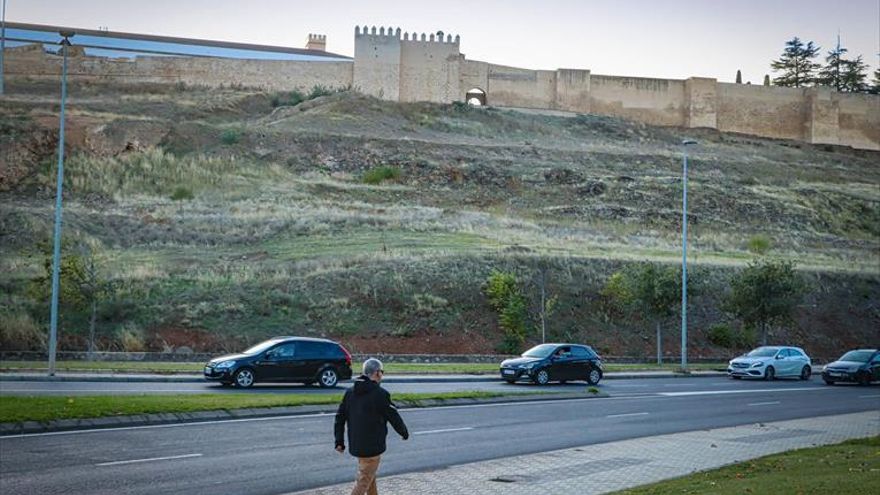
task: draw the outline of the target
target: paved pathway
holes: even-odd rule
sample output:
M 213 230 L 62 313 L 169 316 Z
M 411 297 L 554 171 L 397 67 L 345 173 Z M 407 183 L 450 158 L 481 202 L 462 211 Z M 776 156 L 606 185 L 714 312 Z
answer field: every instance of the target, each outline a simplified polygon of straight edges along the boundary
M 524 495 L 542 493 L 582 495 L 605 493 L 620 490 L 794 449 L 836 443 L 853 438 L 880 435 L 880 411 L 811 418 L 647 437 L 454 466 L 443 469 L 385 477 L 380 477 L 378 485 L 380 493 L 416 495 L 422 494 L 455 495 L 485 494 Z M 315 495 L 347 494 L 351 488 L 350 483 L 296 493 Z M 353 476 L 355 463 L 352 459 L 351 470 Z

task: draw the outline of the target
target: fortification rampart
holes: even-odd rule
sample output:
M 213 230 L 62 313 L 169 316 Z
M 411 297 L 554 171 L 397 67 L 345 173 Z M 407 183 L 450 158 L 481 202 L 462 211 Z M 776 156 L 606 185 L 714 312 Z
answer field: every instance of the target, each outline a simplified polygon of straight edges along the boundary
M 73 55 L 69 64 L 70 78 L 119 82 L 185 83 L 214 86 L 238 84 L 275 90 L 308 89 L 317 84 L 330 87 L 352 87 L 367 94 L 391 101 L 425 101 L 445 103 L 464 100 L 471 90 L 480 90 L 487 105 L 601 114 L 626 118 L 654 125 L 715 128 L 724 131 L 818 143 L 846 145 L 864 149 L 880 150 L 880 96 L 834 92 L 825 88 L 802 89 L 723 83 L 711 78 L 663 79 L 598 75 L 580 69 L 532 70 L 466 59 L 460 51 L 460 38 L 439 31 L 431 34 L 402 32 L 400 28 L 356 27 L 354 60 L 338 61 L 281 61 L 175 57 L 139 57 L 131 60 Z M 5 61 L 7 76 L 14 78 L 58 78 L 62 59 L 35 46 L 7 50 Z M 327 38 L 311 34 L 307 43 L 323 48 Z

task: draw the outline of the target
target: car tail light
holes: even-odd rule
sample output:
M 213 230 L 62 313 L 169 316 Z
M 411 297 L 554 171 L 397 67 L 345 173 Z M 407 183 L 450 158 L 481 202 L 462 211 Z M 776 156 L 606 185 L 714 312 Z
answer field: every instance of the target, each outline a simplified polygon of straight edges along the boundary
M 347 365 L 351 366 L 352 362 L 352 356 L 350 353 L 344 346 L 340 345 L 340 347 L 343 351 L 345 355 Z

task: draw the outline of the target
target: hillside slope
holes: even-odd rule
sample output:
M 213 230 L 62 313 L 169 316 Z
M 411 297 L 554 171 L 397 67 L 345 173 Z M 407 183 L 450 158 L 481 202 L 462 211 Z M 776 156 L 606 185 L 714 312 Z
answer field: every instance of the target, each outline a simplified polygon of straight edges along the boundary
M 163 86 L 119 87 L 88 85 L 71 88 L 64 217 L 66 239 L 92 245 L 103 276 L 115 283 L 114 293 L 99 304 L 98 331 L 104 349 L 233 348 L 276 333 L 303 333 L 335 337 L 364 352 L 493 352 L 502 337 L 482 289 L 493 268 L 514 272 L 535 308 L 537 271 L 546 268 L 548 291 L 559 299 L 547 329 L 552 339 L 583 339 L 614 355 L 649 356 L 654 345 L 651 325 L 610 309 L 599 293 L 608 276 L 624 264 L 641 261 L 680 264 L 681 137 L 686 135 L 701 142 L 690 150 L 690 257 L 700 289 L 691 309 L 693 344 L 698 354 L 719 355 L 730 352 L 710 344 L 705 329 L 717 323 L 739 324 L 721 311 L 730 276 L 753 256 L 746 247 L 756 235 L 770 242 L 772 256 L 796 261 L 811 287 L 790 326 L 775 329 L 775 338 L 795 341 L 824 356 L 876 339 L 880 320 L 880 153 L 723 134 L 712 131 L 659 128 L 598 116 L 563 117 L 458 105 L 388 103 L 350 93 L 325 95 L 291 106 L 278 106 L 290 96 L 245 89 L 212 90 Z M 42 273 L 43 261 L 35 245 L 50 236 L 58 105 L 51 85 L 13 86 L 0 111 L 0 251 L 4 348 L 38 345 L 45 303 L 35 298 L 30 282 Z M 63 346 L 82 348 L 89 311 L 68 307 L 62 315 Z M 193 199 L 171 200 L 176 190 L 192 193 Z M 670 337 L 665 352 L 675 355 L 677 339 Z M 678 333 L 674 317 L 668 324 L 670 336 Z

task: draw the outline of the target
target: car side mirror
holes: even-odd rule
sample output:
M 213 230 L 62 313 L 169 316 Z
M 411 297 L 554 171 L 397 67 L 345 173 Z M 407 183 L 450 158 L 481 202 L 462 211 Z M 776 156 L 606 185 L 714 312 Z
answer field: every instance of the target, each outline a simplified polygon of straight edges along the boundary
M 783 357 L 785 356 L 778 355 L 774 358 L 778 360 L 785 358 Z

